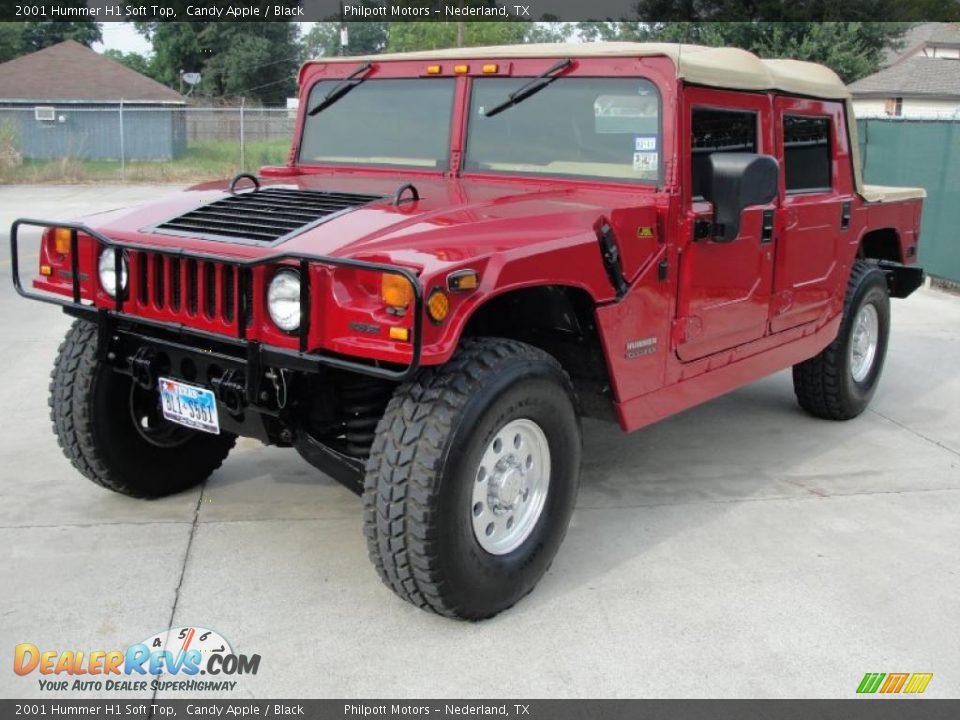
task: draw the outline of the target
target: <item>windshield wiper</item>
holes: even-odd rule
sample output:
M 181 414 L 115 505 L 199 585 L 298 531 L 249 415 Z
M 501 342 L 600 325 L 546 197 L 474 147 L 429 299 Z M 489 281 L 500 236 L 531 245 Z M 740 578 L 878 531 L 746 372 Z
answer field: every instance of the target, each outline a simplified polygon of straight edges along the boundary
M 519 103 L 540 91 L 556 80 L 560 72 L 572 65 L 572 60 L 567 58 L 550 67 L 546 71 L 518 89 L 509 94 L 506 100 L 484 112 L 485 117 L 491 117 Z
M 308 111 L 308 115 L 313 116 L 325 109 L 336 102 L 358 85 L 366 79 L 365 75 L 372 67 L 372 63 L 366 63 L 359 66 L 338 84 L 331 89 L 315 107 Z

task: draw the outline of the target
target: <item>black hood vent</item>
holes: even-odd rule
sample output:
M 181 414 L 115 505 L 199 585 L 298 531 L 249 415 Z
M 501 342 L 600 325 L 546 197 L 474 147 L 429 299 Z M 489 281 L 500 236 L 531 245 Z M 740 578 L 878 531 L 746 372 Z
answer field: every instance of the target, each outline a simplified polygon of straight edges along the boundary
M 375 195 L 267 187 L 263 189 L 236 194 L 200 207 L 157 225 L 151 231 L 181 236 L 262 245 L 278 243 L 309 228 L 355 208 L 383 198 Z

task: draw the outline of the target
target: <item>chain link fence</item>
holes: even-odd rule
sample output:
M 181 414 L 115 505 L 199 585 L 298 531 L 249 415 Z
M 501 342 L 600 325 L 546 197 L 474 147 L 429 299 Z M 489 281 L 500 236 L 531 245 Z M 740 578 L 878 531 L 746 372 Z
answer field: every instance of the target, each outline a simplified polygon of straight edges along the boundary
M 269 165 L 286 163 L 297 112 L 286 108 L 148 106 L 129 103 L 105 105 L 0 106 L 0 183 L 79 182 L 184 182 L 223 178 Z

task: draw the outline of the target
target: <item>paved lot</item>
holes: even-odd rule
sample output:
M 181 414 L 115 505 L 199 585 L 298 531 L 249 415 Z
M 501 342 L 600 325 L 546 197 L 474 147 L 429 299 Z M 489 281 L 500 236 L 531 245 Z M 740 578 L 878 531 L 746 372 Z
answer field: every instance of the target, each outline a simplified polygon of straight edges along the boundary
M 491 622 L 468 624 L 439 619 L 406 605 L 381 586 L 366 558 L 357 499 L 289 452 L 244 441 L 202 489 L 154 502 L 133 501 L 99 489 L 75 473 L 57 449 L 47 417 L 47 375 L 68 320 L 53 307 L 21 301 L 11 289 L 6 245 L 0 255 L 0 368 L 0 579 L 0 697 L 38 696 L 37 675 L 21 679 L 9 670 L 15 642 L 62 650 L 124 647 L 172 625 L 201 625 L 219 630 L 240 652 L 261 654 L 260 673 L 240 681 L 238 696 L 713 697 L 851 697 L 864 672 L 934 672 L 927 696 L 960 696 L 960 372 L 960 298 L 926 289 L 894 306 L 894 332 L 884 378 L 871 410 L 853 422 L 838 424 L 810 419 L 798 410 L 785 372 L 630 436 L 598 423 L 587 423 L 582 488 L 570 531 L 554 566 L 531 597 Z M 149 199 L 163 187 L 0 187 L 0 227 L 19 214 L 58 217 Z

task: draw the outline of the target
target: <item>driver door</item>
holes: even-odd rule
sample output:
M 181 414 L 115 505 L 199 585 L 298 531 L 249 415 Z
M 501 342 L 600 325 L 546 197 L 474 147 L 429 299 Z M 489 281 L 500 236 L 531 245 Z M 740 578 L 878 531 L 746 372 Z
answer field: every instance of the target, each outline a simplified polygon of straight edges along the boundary
M 712 240 L 708 229 L 713 219 L 713 207 L 704 197 L 705 168 L 712 152 L 728 152 L 774 154 L 770 120 L 770 101 L 767 95 L 722 92 L 703 88 L 691 88 L 686 91 L 684 143 L 682 147 L 684 171 L 684 199 L 688 233 L 680 258 L 675 338 L 677 356 L 686 363 L 763 337 L 767 329 L 774 268 L 773 207 L 750 207 L 743 212 L 739 236 L 731 242 L 719 243 Z

